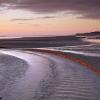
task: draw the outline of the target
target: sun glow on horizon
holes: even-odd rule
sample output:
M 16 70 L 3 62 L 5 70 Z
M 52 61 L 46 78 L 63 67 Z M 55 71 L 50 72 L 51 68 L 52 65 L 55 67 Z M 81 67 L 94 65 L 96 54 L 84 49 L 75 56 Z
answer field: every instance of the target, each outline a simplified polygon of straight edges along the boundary
M 15 9 L 16 10 L 9 9 L 2 11 L 3 9 L 3 7 L 0 13 L 0 36 L 27 36 L 44 35 L 68 35 L 77 33 L 95 31 L 100 31 L 100 20 L 86 19 L 79 18 L 78 19 L 79 15 L 73 14 L 65 14 L 65 12 L 51 13 L 47 13 L 43 14 L 41 13 L 37 13 L 25 10 Z

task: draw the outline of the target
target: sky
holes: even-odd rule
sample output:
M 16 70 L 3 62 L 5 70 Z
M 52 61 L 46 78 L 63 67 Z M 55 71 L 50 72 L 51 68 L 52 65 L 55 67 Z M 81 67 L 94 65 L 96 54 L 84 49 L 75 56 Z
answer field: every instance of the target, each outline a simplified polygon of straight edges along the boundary
M 40 36 L 45 35 L 49 36 L 56 35 L 69 35 L 77 33 L 91 32 L 94 31 L 100 31 L 100 0 L 0 0 L 0 36 L 3 37 L 7 36 L 5 37 L 27 36 Z

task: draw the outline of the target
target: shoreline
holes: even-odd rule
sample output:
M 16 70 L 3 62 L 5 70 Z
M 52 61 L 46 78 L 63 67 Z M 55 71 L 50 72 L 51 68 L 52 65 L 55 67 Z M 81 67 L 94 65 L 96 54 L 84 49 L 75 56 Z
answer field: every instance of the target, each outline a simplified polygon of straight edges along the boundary
M 84 66 L 85 67 L 86 67 L 94 72 L 99 75 L 100 75 L 100 66 L 99 68 L 100 64 L 99 61 L 100 63 L 100 57 L 92 57 L 79 54 L 69 53 L 58 51 L 54 51 L 42 49 L 25 49 L 23 50 L 29 51 L 33 51 L 37 52 L 50 54 L 59 56 L 72 61 L 80 64 Z

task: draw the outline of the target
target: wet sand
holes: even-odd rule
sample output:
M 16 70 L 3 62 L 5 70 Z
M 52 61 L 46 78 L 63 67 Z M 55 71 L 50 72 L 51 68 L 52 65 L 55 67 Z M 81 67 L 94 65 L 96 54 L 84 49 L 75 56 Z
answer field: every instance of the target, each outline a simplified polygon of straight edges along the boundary
M 100 76 L 94 72 L 83 65 L 80 64 L 70 60 L 71 59 L 66 59 L 63 57 L 62 56 L 44 52 L 38 52 L 17 50 L 4 50 L 1 52 L 0 59 L 1 57 L 0 67 L 1 65 L 0 74 L 3 73 L 5 74 L 0 76 L 3 76 L 1 83 L 4 80 L 8 80 L 4 82 L 6 84 L 2 90 L 0 90 L 0 95 L 2 98 L 2 100 L 99 100 L 100 96 Z M 4 84 L 1 84 L 1 88 L 3 85 Z M 7 72 L 8 74 L 4 73 Z M 17 75 L 16 73 L 17 71 Z

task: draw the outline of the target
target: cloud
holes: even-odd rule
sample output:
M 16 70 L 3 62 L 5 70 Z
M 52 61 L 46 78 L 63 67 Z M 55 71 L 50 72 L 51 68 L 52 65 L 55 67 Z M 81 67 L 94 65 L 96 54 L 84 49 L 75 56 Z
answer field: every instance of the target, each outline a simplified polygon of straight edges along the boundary
M 55 16 L 42 16 L 42 17 L 30 18 L 13 18 L 9 21 L 30 21 L 38 19 L 52 19 L 57 17 Z
M 43 17 L 39 17 L 37 18 L 44 19 L 53 19 L 57 17 L 55 16 L 45 16 Z
M 50 13 L 54 12 L 67 11 L 75 12 L 77 14 L 81 14 L 82 16 L 82 18 L 89 18 L 96 19 L 100 19 L 100 0 L 0 0 L 0 4 L 7 4 L 11 5 L 12 8 L 15 9 L 13 8 L 18 9 L 23 9 L 35 12 L 42 13 Z
M 14 18 L 10 20 L 13 21 L 30 21 L 34 19 L 30 19 L 20 18 Z

